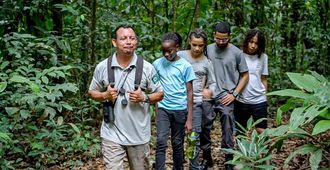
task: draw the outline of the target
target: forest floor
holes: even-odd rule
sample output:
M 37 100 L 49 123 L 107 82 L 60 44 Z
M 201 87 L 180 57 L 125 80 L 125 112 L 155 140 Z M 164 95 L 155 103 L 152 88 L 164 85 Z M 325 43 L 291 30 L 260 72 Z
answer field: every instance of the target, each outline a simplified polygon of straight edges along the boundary
M 290 161 L 289 166 L 283 169 L 284 162 L 290 153 L 294 151 L 294 147 L 295 148 L 304 144 L 304 140 L 298 139 L 292 139 L 284 142 L 282 149 L 278 152 L 274 152 L 273 157 L 270 164 L 275 166 L 277 170 L 306 170 L 311 169 L 309 165 L 309 155 L 301 155 L 297 157 Z M 212 153 L 214 161 L 214 165 L 213 170 L 219 170 L 224 169 L 224 155 L 220 148 L 221 138 L 221 131 L 219 119 L 217 119 L 214 124 L 214 127 L 211 133 L 211 136 L 213 140 L 212 148 Z M 90 160 L 86 162 L 81 166 L 75 168 L 73 169 L 80 170 L 99 170 L 104 169 L 103 162 L 101 155 L 100 157 Z M 172 165 L 172 154 L 171 147 L 168 147 L 166 156 L 167 158 L 166 163 L 167 169 L 171 169 Z M 150 162 L 153 163 L 155 159 L 155 149 L 154 145 L 155 137 L 152 138 L 151 147 Z M 317 140 L 325 141 L 330 139 L 330 133 L 317 136 Z M 320 168 L 330 168 L 330 160 L 324 160 L 320 164 Z M 271 118 L 268 122 L 268 127 L 272 127 L 274 122 Z M 184 164 L 184 169 L 188 170 L 188 160 L 186 160 Z M 327 154 L 326 157 L 330 158 L 330 153 L 322 153 Z M 152 131 L 154 137 L 155 135 L 155 127 Z M 126 167 L 128 164 L 126 160 L 125 163 L 126 169 L 130 169 Z M 168 146 L 170 146 L 170 142 L 168 142 Z M 58 169 L 59 167 L 55 168 Z

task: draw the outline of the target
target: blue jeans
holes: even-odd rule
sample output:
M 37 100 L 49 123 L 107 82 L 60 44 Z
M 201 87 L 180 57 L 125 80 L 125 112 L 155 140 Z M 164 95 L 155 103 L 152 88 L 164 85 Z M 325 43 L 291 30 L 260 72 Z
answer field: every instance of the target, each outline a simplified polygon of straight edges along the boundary
M 193 130 L 196 134 L 196 143 L 194 151 L 195 149 L 195 154 L 194 158 L 190 160 L 189 170 L 199 170 L 200 168 L 199 162 L 200 144 L 200 135 L 201 131 L 202 117 L 202 103 L 194 103 L 193 110 Z
M 167 142 L 169 135 L 171 129 L 171 140 L 173 155 L 173 170 L 183 170 L 184 150 L 185 127 L 185 125 L 187 118 L 187 110 L 168 110 L 163 108 L 159 108 L 156 119 L 157 132 L 156 149 L 156 170 L 164 170 L 165 168 Z

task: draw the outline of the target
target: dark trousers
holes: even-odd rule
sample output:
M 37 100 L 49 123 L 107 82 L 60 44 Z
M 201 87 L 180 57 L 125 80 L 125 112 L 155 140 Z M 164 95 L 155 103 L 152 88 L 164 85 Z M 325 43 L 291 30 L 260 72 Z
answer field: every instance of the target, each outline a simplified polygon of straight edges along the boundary
M 220 115 L 220 120 L 221 124 L 222 134 L 221 148 L 233 148 L 234 144 L 233 134 L 235 126 L 234 113 L 233 115 L 234 105 L 233 103 L 227 106 L 222 104 L 218 104 L 213 107 L 215 109 L 210 109 L 209 113 L 205 112 L 204 116 L 205 118 L 202 123 L 202 131 L 200 139 L 201 141 L 201 148 L 203 151 L 203 158 L 207 160 L 211 160 L 212 159 L 211 154 L 211 140 L 210 133 L 213 125 L 213 121 L 214 121 L 216 117 L 216 113 Z M 225 156 L 225 160 L 227 161 L 232 159 L 232 155 L 226 154 Z
M 212 159 L 211 154 L 211 147 L 212 143 L 210 135 L 211 130 L 213 126 L 213 121 L 215 120 L 216 116 L 216 114 L 213 109 L 213 104 L 210 102 L 206 102 L 208 101 L 202 103 L 202 130 L 200 136 L 200 147 L 203 152 L 203 159 L 206 160 L 210 160 Z
M 187 110 L 170 110 L 159 108 L 158 110 L 156 119 L 157 123 L 157 129 L 156 152 L 156 170 L 164 170 L 165 168 L 167 142 L 169 135 L 170 130 L 171 132 L 171 140 L 173 155 L 173 170 L 183 170 L 184 152 L 185 125 L 187 118 Z

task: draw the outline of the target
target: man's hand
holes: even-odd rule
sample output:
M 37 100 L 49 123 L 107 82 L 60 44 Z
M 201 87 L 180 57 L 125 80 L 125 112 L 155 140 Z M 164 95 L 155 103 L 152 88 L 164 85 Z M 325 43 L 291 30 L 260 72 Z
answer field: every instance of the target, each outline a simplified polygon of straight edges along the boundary
M 140 87 L 138 87 L 138 89 L 134 91 L 128 91 L 129 95 L 129 100 L 136 103 L 141 102 L 145 101 L 144 100 L 144 96 Z
M 232 103 L 235 99 L 234 95 L 232 94 L 227 94 L 227 95 L 223 97 L 220 101 L 220 103 L 224 105 L 228 105 Z
M 103 93 L 105 94 L 104 97 L 105 100 L 108 100 L 113 102 L 117 99 L 118 95 L 118 90 L 116 88 L 112 88 L 109 84 L 107 88 L 107 90 Z

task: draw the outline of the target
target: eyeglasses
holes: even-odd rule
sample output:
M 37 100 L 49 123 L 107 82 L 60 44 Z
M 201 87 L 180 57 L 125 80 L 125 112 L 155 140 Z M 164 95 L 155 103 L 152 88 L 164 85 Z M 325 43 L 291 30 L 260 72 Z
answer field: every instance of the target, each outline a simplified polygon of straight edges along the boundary
M 229 40 L 229 38 L 214 38 L 215 41 L 219 43 L 227 43 Z

